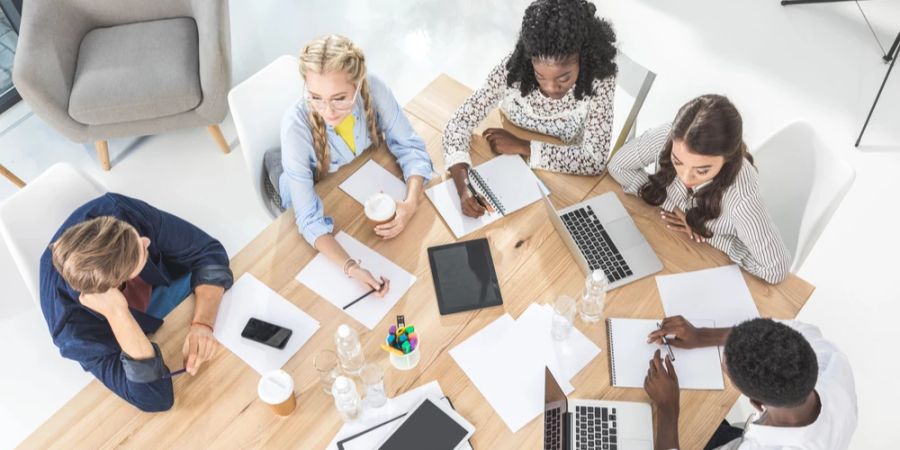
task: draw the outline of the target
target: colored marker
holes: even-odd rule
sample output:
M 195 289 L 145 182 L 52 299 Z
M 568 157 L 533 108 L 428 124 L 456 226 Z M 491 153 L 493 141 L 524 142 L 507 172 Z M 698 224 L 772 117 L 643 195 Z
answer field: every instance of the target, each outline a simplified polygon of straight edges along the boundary
M 402 351 L 390 346 L 386 344 L 382 344 L 381 347 L 384 350 L 395 355 L 399 356 L 403 356 L 403 352 Z

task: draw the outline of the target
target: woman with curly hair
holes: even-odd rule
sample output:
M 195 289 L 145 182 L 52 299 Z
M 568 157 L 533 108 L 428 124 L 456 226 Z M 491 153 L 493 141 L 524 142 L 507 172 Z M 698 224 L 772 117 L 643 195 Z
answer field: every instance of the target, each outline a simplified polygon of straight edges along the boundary
M 615 34 L 607 22 L 595 16 L 597 7 L 585 0 L 537 0 L 526 9 L 518 41 L 513 52 L 491 71 L 485 84 L 468 98 L 454 114 L 444 130 L 443 147 L 445 166 L 450 171 L 460 196 L 463 214 L 478 218 L 486 211 L 465 187 L 470 164 L 469 147 L 472 132 L 491 110 L 498 106 L 511 123 L 525 129 L 558 138 L 566 145 L 555 145 L 548 142 L 522 140 L 503 129 L 489 128 L 483 134 L 494 152 L 502 154 L 517 154 L 527 158 L 532 168 L 583 175 L 599 175 L 605 168 L 609 149 L 613 115 L 613 99 L 615 88 Z
M 415 212 L 422 193 L 423 185 L 431 176 L 432 164 L 422 139 L 414 130 L 388 87 L 378 78 L 367 71 L 365 57 L 361 49 L 344 36 L 329 35 L 315 39 L 305 46 L 300 55 L 299 71 L 305 83 L 306 95 L 284 114 L 281 130 L 281 163 L 283 170 L 278 182 L 283 208 L 293 206 L 298 229 L 308 242 L 332 261 L 342 266 L 345 274 L 383 295 L 388 291 L 389 281 L 384 279 L 376 280 L 371 273 L 350 257 L 333 235 L 333 219 L 325 216 L 323 203 L 315 191 L 314 184 L 353 160 L 368 149 L 384 145 L 397 159 L 407 185 L 407 198 L 397 203 L 395 218 L 390 222 L 376 226 L 373 232 L 385 239 L 393 238 L 403 230 Z
M 622 186 L 626 193 L 640 196 L 646 203 L 660 207 L 661 218 L 671 230 L 683 233 L 697 243 L 709 242 L 714 247 L 728 254 L 731 259 L 752 274 L 772 284 L 782 281 L 788 274 L 791 259 L 779 233 L 769 215 L 761 197 L 757 172 L 742 137 L 742 119 L 737 109 L 726 97 L 718 95 L 703 95 L 682 106 L 673 122 L 650 130 L 625 145 L 614 155 L 609 164 L 609 172 Z M 656 172 L 649 176 L 645 168 L 657 164 Z

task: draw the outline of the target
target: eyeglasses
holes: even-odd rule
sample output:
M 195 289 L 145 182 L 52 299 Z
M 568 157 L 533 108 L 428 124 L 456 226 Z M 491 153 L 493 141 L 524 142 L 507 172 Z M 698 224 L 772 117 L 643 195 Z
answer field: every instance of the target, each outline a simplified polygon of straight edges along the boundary
M 359 82 L 353 95 L 350 99 L 341 99 L 337 100 L 333 99 L 327 100 L 319 98 L 319 99 L 312 98 L 311 94 L 307 91 L 305 99 L 309 106 L 320 112 L 325 110 L 329 105 L 333 111 L 346 111 L 351 110 L 358 96 L 362 80 Z

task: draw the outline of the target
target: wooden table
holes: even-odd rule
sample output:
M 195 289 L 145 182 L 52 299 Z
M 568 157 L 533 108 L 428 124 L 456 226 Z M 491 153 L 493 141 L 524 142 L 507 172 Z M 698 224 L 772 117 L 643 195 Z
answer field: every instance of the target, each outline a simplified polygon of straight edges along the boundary
M 248 272 L 321 322 L 321 328 L 283 368 L 294 377 L 299 395 L 297 412 L 286 418 L 277 418 L 256 397 L 257 373 L 225 349 L 195 377 L 185 376 L 174 379 L 176 400 L 173 410 L 159 414 L 140 413 L 95 380 L 23 442 L 24 448 L 109 448 L 123 446 L 158 448 L 178 447 L 187 448 L 324 448 L 341 425 L 331 397 L 322 392 L 311 361 L 319 349 L 333 348 L 333 335 L 338 325 L 347 322 L 361 333 L 367 359 L 385 359 L 378 346 L 395 314 L 402 313 L 422 334 L 422 358 L 416 369 L 406 372 L 388 369 L 385 383 L 390 397 L 436 379 L 457 410 L 478 428 L 472 440 L 476 449 L 541 448 L 543 430 L 540 416 L 513 435 L 447 352 L 507 311 L 516 318 L 533 302 L 549 302 L 561 293 L 579 294 L 584 277 L 551 225 L 541 204 L 535 203 L 465 238 L 488 238 L 504 298 L 504 307 L 442 316 L 438 312 L 425 248 L 455 241 L 452 235 L 430 203 L 424 199 L 406 231 L 392 241 L 381 241 L 365 223 L 362 207 L 336 186 L 371 157 L 399 176 L 399 168 L 388 151 L 381 149 L 359 158 L 316 186 L 327 212 L 342 229 L 418 277 L 418 281 L 372 333 L 293 279 L 315 254 L 297 232 L 291 210 L 281 216 L 231 260 L 236 278 Z M 675 273 L 729 264 L 727 256 L 705 244 L 696 244 L 663 228 L 654 209 L 634 197 L 626 197 L 610 177 L 586 177 L 540 172 L 539 176 L 549 187 L 556 207 L 563 207 L 608 190 L 616 192 L 664 263 L 664 273 Z M 425 141 L 436 168 L 442 174 L 441 131 L 455 109 L 472 91 L 442 74 L 405 107 L 413 125 Z M 684 449 L 702 448 L 739 395 L 728 382 L 724 391 L 682 391 L 681 439 Z M 578 320 L 577 326 L 604 351 L 575 377 L 573 398 L 649 401 L 641 389 L 612 389 L 610 382 L 605 324 L 586 325 Z M 813 286 L 793 275 L 777 286 L 770 286 L 749 275 L 743 275 L 763 316 L 793 319 L 811 294 Z M 606 316 L 660 318 L 664 314 L 652 276 L 609 293 Z M 193 299 L 189 299 L 169 316 L 152 340 L 160 344 L 166 361 L 178 361 L 193 307 Z M 476 165 L 492 156 L 483 141 L 474 144 L 473 160 Z M 500 125 L 496 112 L 486 120 L 484 127 Z

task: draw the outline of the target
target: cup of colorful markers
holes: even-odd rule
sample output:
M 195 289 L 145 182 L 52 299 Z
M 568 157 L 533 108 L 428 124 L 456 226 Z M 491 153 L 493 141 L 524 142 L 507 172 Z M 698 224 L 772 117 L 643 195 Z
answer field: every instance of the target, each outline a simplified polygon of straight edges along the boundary
M 420 348 L 420 339 L 413 325 L 399 327 L 395 325 L 391 325 L 385 341 L 381 346 L 388 354 L 390 363 L 396 368 L 400 370 L 409 370 L 413 368 L 418 364 L 420 357 L 419 346 Z

